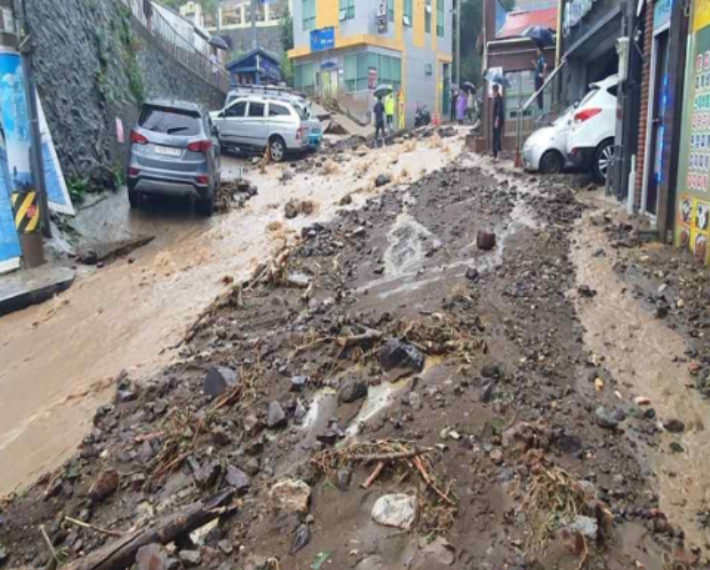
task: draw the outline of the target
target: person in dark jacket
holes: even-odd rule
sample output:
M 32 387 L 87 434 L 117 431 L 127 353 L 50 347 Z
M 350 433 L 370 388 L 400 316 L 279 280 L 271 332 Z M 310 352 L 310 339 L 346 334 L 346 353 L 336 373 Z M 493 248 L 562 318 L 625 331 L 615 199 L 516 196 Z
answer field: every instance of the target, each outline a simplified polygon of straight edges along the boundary
M 451 89 L 450 96 L 450 119 L 452 122 L 456 121 L 457 111 L 457 106 L 458 96 L 457 92 L 453 89 Z
M 503 100 L 500 92 L 500 88 L 498 84 L 492 84 L 494 104 L 493 107 L 493 155 L 496 162 L 499 160 L 499 154 L 502 149 L 502 141 L 501 141 L 505 118 L 504 113 Z
M 542 48 L 538 46 L 537 51 L 537 57 L 534 61 L 535 71 L 535 90 L 536 92 L 541 89 L 544 83 L 547 71 L 547 65 Z M 541 90 L 537 97 L 537 105 L 539 110 L 542 111 L 544 107 L 544 100 L 543 93 Z
M 385 109 L 384 105 L 382 101 L 382 96 L 377 97 L 377 101 L 375 105 L 373 110 L 375 118 L 375 142 L 374 146 L 377 147 L 379 146 L 379 137 L 380 131 L 384 137 L 385 133 Z

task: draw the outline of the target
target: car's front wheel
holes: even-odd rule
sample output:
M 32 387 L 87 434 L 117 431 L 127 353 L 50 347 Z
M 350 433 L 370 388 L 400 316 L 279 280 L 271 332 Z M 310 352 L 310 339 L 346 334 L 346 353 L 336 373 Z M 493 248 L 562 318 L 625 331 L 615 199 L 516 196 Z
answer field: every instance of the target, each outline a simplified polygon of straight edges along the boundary
M 539 169 L 542 174 L 557 174 L 561 172 L 564 165 L 563 163 L 563 159 L 560 153 L 554 150 L 549 150 L 540 158 Z
M 613 140 L 606 140 L 599 145 L 595 152 L 592 167 L 595 178 L 601 183 L 605 183 L 613 160 L 615 151 L 614 147 Z
M 269 147 L 269 152 L 271 160 L 275 162 L 282 162 L 285 158 L 286 150 L 286 146 L 284 140 L 280 137 L 276 136 L 271 139 Z

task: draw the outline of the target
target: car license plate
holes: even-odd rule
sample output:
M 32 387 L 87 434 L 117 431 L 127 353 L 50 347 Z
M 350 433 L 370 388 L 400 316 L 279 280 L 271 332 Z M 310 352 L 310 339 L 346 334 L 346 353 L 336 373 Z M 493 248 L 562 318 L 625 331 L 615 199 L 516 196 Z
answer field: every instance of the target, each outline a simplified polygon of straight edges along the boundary
M 156 154 L 165 155 L 163 156 L 180 157 L 182 154 L 182 150 L 178 148 L 159 146 L 156 145 L 154 150 Z

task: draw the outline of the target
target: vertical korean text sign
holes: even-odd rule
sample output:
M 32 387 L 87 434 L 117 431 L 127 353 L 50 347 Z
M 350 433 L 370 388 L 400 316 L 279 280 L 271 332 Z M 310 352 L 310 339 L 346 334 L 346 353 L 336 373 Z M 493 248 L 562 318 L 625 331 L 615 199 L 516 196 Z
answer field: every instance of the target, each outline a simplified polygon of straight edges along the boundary
M 710 0 L 694 0 L 693 5 L 692 25 L 685 77 L 685 96 L 678 169 L 675 235 L 675 244 L 681 247 L 689 248 L 700 262 L 708 264 L 708 252 L 710 201 Z

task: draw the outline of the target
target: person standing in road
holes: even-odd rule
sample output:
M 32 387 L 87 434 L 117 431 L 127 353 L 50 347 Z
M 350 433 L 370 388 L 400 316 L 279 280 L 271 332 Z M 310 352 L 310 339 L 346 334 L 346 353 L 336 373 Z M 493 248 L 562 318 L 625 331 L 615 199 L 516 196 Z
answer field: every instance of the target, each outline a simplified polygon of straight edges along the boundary
M 467 98 L 467 116 L 469 121 L 473 124 L 474 120 L 475 104 L 475 91 L 469 88 Z
M 543 47 L 537 46 L 537 58 L 533 61 L 535 69 L 535 92 L 541 91 L 537 94 L 537 102 L 538 108 L 542 114 L 544 107 L 544 97 L 541 89 L 544 83 L 547 71 L 547 65 L 542 48 Z
M 499 160 L 499 154 L 502 149 L 502 133 L 504 126 L 505 117 L 503 105 L 503 100 L 500 91 L 500 86 L 497 84 L 492 84 L 494 104 L 493 109 L 493 154 L 495 163 Z
M 457 100 L 457 118 L 458 124 L 463 124 L 466 115 L 467 107 L 467 97 L 465 91 L 461 90 L 459 93 Z
M 389 132 L 393 132 L 394 128 L 395 101 L 394 94 L 391 92 L 385 97 L 384 104 L 386 119 L 386 127 Z
M 458 93 L 453 89 L 451 90 L 450 111 L 450 118 L 451 122 L 456 121 L 456 117 L 457 103 Z
M 384 137 L 386 135 L 385 128 L 385 108 L 381 96 L 377 96 L 377 101 L 375 105 L 373 110 L 375 118 L 375 138 L 374 145 L 376 149 L 379 145 L 379 137 L 380 131 Z

